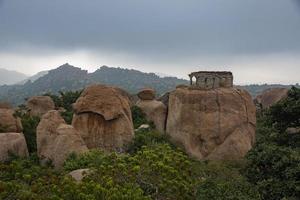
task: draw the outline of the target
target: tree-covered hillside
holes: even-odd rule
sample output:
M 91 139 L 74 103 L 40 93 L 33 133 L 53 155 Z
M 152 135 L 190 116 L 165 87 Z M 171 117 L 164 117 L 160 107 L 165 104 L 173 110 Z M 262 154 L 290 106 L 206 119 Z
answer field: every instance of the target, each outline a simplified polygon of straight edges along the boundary
M 23 85 L 0 86 L 0 101 L 6 101 L 16 105 L 23 103 L 26 98 L 37 95 L 41 95 L 48 93 L 58 94 L 58 92 L 63 91 L 81 90 L 88 85 L 95 83 L 99 83 L 108 85 L 117 86 L 132 94 L 136 94 L 141 89 L 147 87 L 151 87 L 155 89 L 159 95 L 169 91 L 175 89 L 176 85 L 188 83 L 187 81 L 182 79 L 178 79 L 174 77 L 167 77 L 161 78 L 153 73 L 145 73 L 135 70 L 131 70 L 119 68 L 112 68 L 104 66 L 100 68 L 93 73 L 89 73 L 85 70 L 72 66 L 68 64 L 64 64 L 56 69 L 50 71 L 45 75 L 34 81 L 35 82 L 28 81 Z

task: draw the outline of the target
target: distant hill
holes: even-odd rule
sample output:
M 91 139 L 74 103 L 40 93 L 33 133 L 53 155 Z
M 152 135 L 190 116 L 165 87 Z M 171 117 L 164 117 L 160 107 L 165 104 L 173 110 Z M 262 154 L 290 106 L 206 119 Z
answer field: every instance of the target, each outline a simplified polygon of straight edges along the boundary
M 10 85 L 15 84 L 27 78 L 28 78 L 28 76 L 24 74 L 14 71 L 4 69 L 0 68 L 0 85 Z
M 159 95 L 174 89 L 176 85 L 188 83 L 187 80 L 170 77 L 161 78 L 153 73 L 144 73 L 139 71 L 120 68 L 115 68 L 104 66 L 100 68 L 93 73 L 89 73 L 85 70 L 72 66 L 68 64 L 64 64 L 56 69 L 50 71 L 45 75 L 39 78 L 33 82 L 29 81 L 22 85 L 0 86 L 0 101 L 8 101 L 15 105 L 24 103 L 26 98 L 36 95 L 41 95 L 47 93 L 56 93 L 60 91 L 79 90 L 90 84 L 99 83 L 120 87 L 132 94 L 136 93 L 141 89 L 145 87 L 151 87 L 155 89 Z
M 236 86 L 237 87 L 247 90 L 252 96 L 254 98 L 258 95 L 262 93 L 264 90 L 272 88 L 288 88 L 288 89 L 292 87 L 294 85 L 290 85 L 274 84 L 264 84 L 260 85 L 256 84 L 250 84 L 252 85 Z M 299 87 L 299 85 L 297 84 L 294 86 Z
M 188 80 L 180 79 L 173 77 L 161 77 L 153 73 L 146 73 L 132 69 L 116 68 L 104 66 L 92 73 L 88 73 L 87 71 L 77 67 L 72 66 L 68 64 L 64 64 L 56 69 L 40 73 L 23 81 L 23 84 L 7 85 L 0 86 L 0 101 L 7 101 L 15 105 L 23 104 L 26 98 L 36 95 L 42 95 L 46 93 L 51 93 L 55 94 L 61 91 L 80 90 L 90 84 L 97 83 L 120 87 L 132 94 L 136 94 L 141 88 L 150 87 L 156 90 L 158 95 L 162 95 L 166 92 L 171 91 L 179 84 L 189 84 Z M 254 98 L 264 90 L 270 88 L 279 87 L 290 88 L 292 85 L 284 85 L 274 84 L 270 85 L 266 84 L 261 85 L 253 84 L 254 85 L 236 86 L 237 87 L 242 88 L 248 91 Z
M 33 82 L 42 77 L 46 75 L 46 73 L 47 75 L 49 71 L 42 71 L 40 72 L 39 72 L 36 74 L 25 79 L 26 80 L 21 80 L 23 81 L 16 83 L 19 84 L 24 84 L 29 81 Z

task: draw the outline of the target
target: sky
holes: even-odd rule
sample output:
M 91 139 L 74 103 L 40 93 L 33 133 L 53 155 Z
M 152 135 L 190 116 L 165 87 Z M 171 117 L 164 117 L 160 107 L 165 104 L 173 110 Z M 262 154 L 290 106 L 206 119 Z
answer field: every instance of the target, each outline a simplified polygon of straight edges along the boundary
M 224 70 L 234 72 L 235 84 L 264 83 L 273 83 L 294 84 L 300 82 L 300 0 L 87 0 L 0 0 L 0 68 L 19 71 L 29 75 L 44 70 L 53 69 L 67 62 L 73 65 L 87 70 L 91 72 L 103 65 L 118 67 L 131 68 L 147 72 L 157 72 L 188 79 L 187 74 L 193 71 L 208 70 Z

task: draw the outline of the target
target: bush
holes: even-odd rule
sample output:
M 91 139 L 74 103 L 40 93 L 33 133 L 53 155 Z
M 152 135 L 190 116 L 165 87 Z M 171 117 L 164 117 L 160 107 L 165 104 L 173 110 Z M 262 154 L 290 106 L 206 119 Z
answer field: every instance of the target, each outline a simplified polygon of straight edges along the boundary
M 18 111 L 15 114 L 15 116 L 20 118 L 23 128 L 23 133 L 27 144 L 28 150 L 31 153 L 33 153 L 37 151 L 36 134 L 36 130 L 38 125 L 40 121 L 40 118 L 36 116 L 31 116 L 26 112 L 26 108 L 24 106 L 20 106 Z
M 300 197 L 300 164 L 300 134 L 294 134 L 292 135 L 285 132 L 288 127 L 298 127 L 300 124 L 300 89 L 292 88 L 289 92 L 287 98 L 282 100 L 265 112 L 265 115 L 258 119 L 257 130 L 257 141 L 255 146 L 248 154 L 247 159 L 249 162 L 244 171 L 244 173 L 250 182 L 256 185 L 263 199 L 269 200 L 290 199 Z
M 281 147 L 277 145 L 273 144 L 259 144 L 248 154 L 247 159 L 250 161 L 245 171 L 245 174 L 251 182 L 257 185 L 263 199 L 279 199 L 295 197 L 300 197 L 300 187 L 299 189 L 300 181 L 300 153 L 299 149 L 295 150 L 291 148 L 285 147 Z
M 131 109 L 133 121 L 134 128 L 136 129 L 140 127 L 141 125 L 145 124 L 149 124 L 149 122 L 147 120 L 145 115 L 139 107 L 135 106 L 134 105 Z
M 65 111 L 61 113 L 62 116 L 66 122 L 66 123 L 71 124 L 72 122 L 74 112 L 72 106 L 80 96 L 82 92 L 83 91 L 68 91 L 66 92 L 59 92 L 59 97 L 58 95 L 54 95 L 50 93 L 45 94 L 45 96 L 47 96 L 51 97 L 55 104 L 56 108 L 60 108 L 60 107 L 65 109 Z
M 152 129 L 148 130 L 140 130 L 136 132 L 133 140 L 127 147 L 127 152 L 133 154 L 131 153 L 135 153 L 140 150 L 144 146 L 152 146 L 158 144 L 166 143 L 170 144 L 168 141 L 167 136 L 165 135 L 163 135 L 157 131 Z

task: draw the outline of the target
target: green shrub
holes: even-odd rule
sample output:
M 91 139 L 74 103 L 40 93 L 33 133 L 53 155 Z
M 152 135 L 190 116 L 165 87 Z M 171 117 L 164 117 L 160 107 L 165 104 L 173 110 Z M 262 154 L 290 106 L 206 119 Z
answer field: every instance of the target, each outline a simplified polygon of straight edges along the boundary
M 135 153 L 140 150 L 144 146 L 151 146 L 162 143 L 169 143 L 166 135 L 163 135 L 157 131 L 152 129 L 148 130 L 140 130 L 136 132 L 133 140 L 127 147 L 127 152 L 130 153 Z
M 22 120 L 21 121 L 23 128 L 23 133 L 27 144 L 28 150 L 31 153 L 33 153 L 37 151 L 36 136 L 36 130 L 38 125 L 40 121 L 40 118 L 36 116 L 31 116 L 27 113 L 26 112 L 25 108 L 21 106 L 20 108 L 19 106 L 19 111 L 15 113 L 16 117 L 18 117 Z
M 148 147 L 145 146 L 134 155 L 119 154 L 113 153 L 106 155 L 100 152 L 92 152 L 79 157 L 68 160 L 65 165 L 65 169 L 69 170 L 77 168 L 94 168 L 95 172 L 89 178 L 97 183 L 104 184 L 109 180 L 110 184 L 115 184 L 123 186 L 125 183 L 130 184 L 142 189 L 142 190 L 146 196 L 150 196 L 154 199 L 193 199 L 197 179 L 193 176 L 192 163 L 185 154 L 178 150 L 172 148 L 167 144 L 159 144 L 154 146 Z
M 141 125 L 145 124 L 149 124 L 149 122 L 147 120 L 145 115 L 139 107 L 135 106 L 134 105 L 131 109 L 133 121 L 134 127 L 136 129 L 140 127 Z
M 268 110 L 266 110 L 264 115 L 258 119 L 257 128 L 257 141 L 255 146 L 247 155 L 248 164 L 243 172 L 250 182 L 256 185 L 263 199 L 269 200 L 290 199 L 300 197 L 300 147 L 300 134 L 290 134 L 286 133 L 286 128 L 291 127 L 298 127 L 300 124 L 300 90 L 296 88 L 292 88 L 289 92 L 287 98 L 282 100 L 273 106 Z
M 295 197 L 300 196 L 300 187 L 299 189 L 300 181 L 300 149 L 293 150 L 292 148 L 284 147 L 272 144 L 261 144 L 257 146 L 248 154 L 247 159 L 250 161 L 245 171 L 245 174 L 251 182 L 257 185 L 263 199 L 279 199 Z

